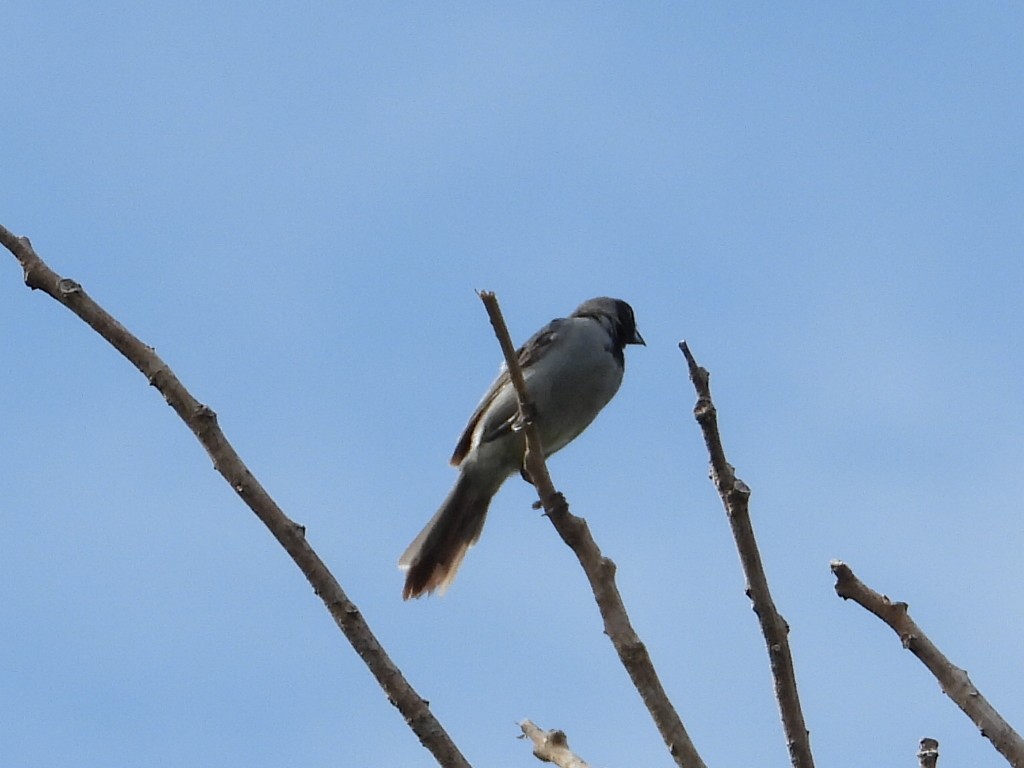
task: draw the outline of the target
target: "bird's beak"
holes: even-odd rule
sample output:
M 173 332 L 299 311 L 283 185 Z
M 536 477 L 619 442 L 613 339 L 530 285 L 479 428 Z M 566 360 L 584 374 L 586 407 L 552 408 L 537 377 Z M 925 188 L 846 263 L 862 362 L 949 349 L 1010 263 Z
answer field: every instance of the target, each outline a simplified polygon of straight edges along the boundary
M 634 330 L 634 335 L 629 344 L 636 344 L 646 346 L 645 342 L 638 330 Z

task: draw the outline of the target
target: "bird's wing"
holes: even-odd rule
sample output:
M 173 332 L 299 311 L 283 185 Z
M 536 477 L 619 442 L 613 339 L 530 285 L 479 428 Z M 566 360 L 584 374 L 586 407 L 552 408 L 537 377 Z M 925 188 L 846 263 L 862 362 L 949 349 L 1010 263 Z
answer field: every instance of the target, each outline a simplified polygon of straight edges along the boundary
M 494 381 L 472 415 L 458 442 L 450 462 L 454 466 L 459 466 L 467 455 L 472 445 L 473 435 L 481 419 L 486 416 L 487 429 L 480 437 L 480 442 L 489 442 L 509 432 L 518 412 L 518 400 L 513 397 L 498 398 L 506 388 L 511 386 L 511 380 L 506 367 L 503 363 L 498 376 Z M 537 363 L 546 353 L 557 336 L 559 328 L 566 320 L 561 318 L 552 321 L 535 334 L 516 351 L 517 358 L 524 371 Z

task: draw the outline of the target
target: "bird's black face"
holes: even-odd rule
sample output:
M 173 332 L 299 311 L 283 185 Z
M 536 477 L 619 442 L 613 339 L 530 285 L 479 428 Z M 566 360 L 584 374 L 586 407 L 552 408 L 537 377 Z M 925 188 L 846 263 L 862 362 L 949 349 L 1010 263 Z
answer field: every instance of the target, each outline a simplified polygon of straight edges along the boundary
M 620 300 L 616 300 L 618 322 L 621 334 L 620 339 L 623 345 L 631 344 L 646 345 L 636 326 L 635 316 L 632 307 L 624 301 Z
M 619 349 L 630 344 L 646 345 L 638 331 L 632 307 L 626 302 L 619 299 L 604 297 L 598 297 L 587 301 L 580 305 L 571 315 L 577 317 L 594 317 L 610 327 L 615 342 Z

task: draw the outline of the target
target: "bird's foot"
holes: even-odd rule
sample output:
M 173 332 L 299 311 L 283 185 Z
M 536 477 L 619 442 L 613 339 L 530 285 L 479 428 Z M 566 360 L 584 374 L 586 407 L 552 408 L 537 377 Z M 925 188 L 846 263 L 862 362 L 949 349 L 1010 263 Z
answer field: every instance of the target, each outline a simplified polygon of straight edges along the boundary
M 536 407 L 531 403 L 527 403 L 521 407 L 512 423 L 511 427 L 513 432 L 520 432 L 527 426 L 535 422 L 536 418 Z

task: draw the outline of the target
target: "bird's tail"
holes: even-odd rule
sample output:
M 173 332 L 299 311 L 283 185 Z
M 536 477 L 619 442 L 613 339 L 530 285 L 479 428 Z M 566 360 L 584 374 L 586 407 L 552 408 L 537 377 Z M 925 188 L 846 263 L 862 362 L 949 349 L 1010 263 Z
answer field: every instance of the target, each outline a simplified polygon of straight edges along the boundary
M 417 536 L 399 559 L 399 567 L 407 572 L 402 599 L 416 598 L 438 590 L 441 594 L 453 582 L 457 571 L 468 550 L 480 536 L 491 499 L 498 488 L 481 487 L 482 483 L 470 473 L 463 472 L 438 511 Z

